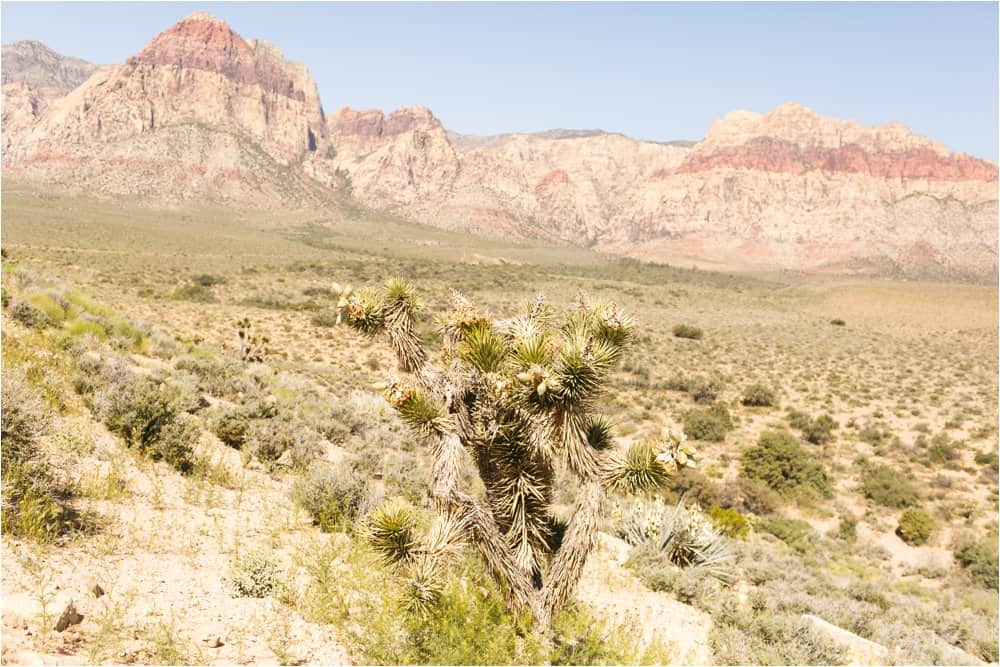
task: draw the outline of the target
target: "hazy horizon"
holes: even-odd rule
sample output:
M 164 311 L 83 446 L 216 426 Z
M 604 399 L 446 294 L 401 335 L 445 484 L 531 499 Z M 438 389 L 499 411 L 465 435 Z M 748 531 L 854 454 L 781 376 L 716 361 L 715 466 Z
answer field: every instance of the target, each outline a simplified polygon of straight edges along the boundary
M 304 63 L 316 79 L 326 112 L 342 107 L 391 109 L 416 105 L 428 106 L 448 129 L 464 134 L 485 135 L 555 129 L 599 129 L 653 141 L 700 140 L 713 121 L 739 108 L 762 114 L 787 101 L 798 102 L 820 113 L 872 125 L 896 121 L 953 149 L 994 160 L 998 157 L 997 5 L 993 3 L 661 3 L 506 3 L 45 3 L 3 2 L 2 42 L 36 39 L 59 53 L 103 64 L 122 62 L 161 32 L 194 10 L 206 10 L 228 23 L 245 38 L 259 38 L 276 44 L 289 59 Z

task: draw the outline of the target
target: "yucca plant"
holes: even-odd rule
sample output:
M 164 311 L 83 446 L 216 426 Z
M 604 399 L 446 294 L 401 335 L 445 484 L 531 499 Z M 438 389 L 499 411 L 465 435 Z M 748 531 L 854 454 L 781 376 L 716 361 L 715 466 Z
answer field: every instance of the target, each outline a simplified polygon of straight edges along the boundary
M 631 545 L 651 548 L 663 554 L 670 563 L 682 568 L 702 568 L 710 575 L 727 584 L 732 583 L 736 576 L 734 568 L 735 558 L 729 540 L 716 529 L 709 518 L 696 508 L 687 506 L 683 500 L 670 508 L 659 498 L 638 500 L 631 504 L 617 503 L 612 510 L 612 522 L 615 533 Z
M 391 506 L 371 519 L 372 543 L 409 576 L 416 606 L 432 604 L 446 557 L 465 544 L 477 550 L 513 610 L 528 610 L 543 628 L 572 593 L 594 544 L 607 491 L 640 492 L 660 484 L 676 466 L 693 463 L 693 451 L 677 438 L 637 443 L 624 450 L 614 446 L 611 422 L 594 411 L 609 374 L 634 336 L 633 323 L 613 304 L 589 303 L 581 296 L 578 306 L 560 315 L 539 297 L 513 319 L 495 320 L 456 293 L 453 306 L 439 321 L 443 342 L 441 356 L 432 363 L 414 327 L 419 303 L 407 281 L 393 277 L 379 291 L 337 287 L 339 318 L 365 335 L 386 335 L 403 374 L 379 385 L 387 399 L 414 433 L 425 441 L 433 457 L 433 493 L 438 517 L 426 537 L 414 538 L 413 526 Z M 552 514 L 553 482 L 559 465 L 579 479 L 580 487 L 568 522 Z M 460 486 L 463 466 L 474 465 L 487 493 L 483 503 Z
M 268 337 L 251 333 L 252 326 L 249 318 L 242 318 L 236 323 L 237 331 L 237 348 L 239 352 L 241 360 L 246 363 L 259 363 L 263 361 L 267 351 Z

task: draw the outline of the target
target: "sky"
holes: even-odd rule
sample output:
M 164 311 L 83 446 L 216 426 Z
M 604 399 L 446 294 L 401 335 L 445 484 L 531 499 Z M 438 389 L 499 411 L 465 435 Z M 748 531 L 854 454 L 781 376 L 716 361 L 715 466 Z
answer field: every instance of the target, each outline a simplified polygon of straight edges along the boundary
M 795 101 L 824 114 L 872 125 L 897 121 L 952 148 L 996 161 L 998 150 L 998 3 L 391 3 L 278 2 L 76 3 L 3 2 L 0 6 L 2 43 L 25 39 L 39 40 L 61 53 L 100 63 L 121 63 L 159 33 L 194 10 L 206 10 L 230 24 L 244 38 L 261 38 L 276 44 L 289 59 L 305 63 L 317 81 L 326 112 L 345 106 L 386 110 L 421 104 L 431 109 L 447 128 L 469 134 L 539 131 L 552 128 L 601 129 L 652 140 L 700 139 L 715 119 L 739 109 L 764 113 L 784 102 Z

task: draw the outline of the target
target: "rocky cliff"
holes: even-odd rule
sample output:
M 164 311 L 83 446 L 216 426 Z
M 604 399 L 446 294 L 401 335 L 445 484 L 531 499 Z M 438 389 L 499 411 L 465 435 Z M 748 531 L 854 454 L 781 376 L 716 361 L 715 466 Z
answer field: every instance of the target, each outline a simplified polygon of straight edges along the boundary
M 198 12 L 162 33 L 124 64 L 96 70 L 70 93 L 53 94 L 22 80 L 4 85 L 4 173 L 98 192 L 140 196 L 151 201 L 210 199 L 252 206 L 316 205 L 345 189 L 361 204 L 434 225 L 509 238 L 544 238 L 647 259 L 731 268 L 874 272 L 937 277 L 995 279 L 997 260 L 997 165 L 971 156 L 958 154 L 895 123 L 873 127 L 822 116 L 798 104 L 785 104 L 768 113 L 732 112 L 714 123 L 702 141 L 655 143 L 595 130 L 475 137 L 449 133 L 427 108 L 413 107 L 388 113 L 342 108 L 325 117 L 314 81 L 304 66 L 286 61 L 275 46 L 242 38 L 223 22 Z
M 122 195 L 137 195 L 162 200 L 205 198 L 259 205 L 271 205 L 314 200 L 323 189 L 303 173 L 300 163 L 327 148 L 325 122 L 316 85 L 304 66 L 285 61 L 277 48 L 264 42 L 244 40 L 222 21 L 198 11 L 153 39 L 143 50 L 120 65 L 98 71 L 66 96 L 49 104 L 29 129 L 15 131 L 4 147 L 5 170 L 14 175 L 58 181 L 90 190 Z

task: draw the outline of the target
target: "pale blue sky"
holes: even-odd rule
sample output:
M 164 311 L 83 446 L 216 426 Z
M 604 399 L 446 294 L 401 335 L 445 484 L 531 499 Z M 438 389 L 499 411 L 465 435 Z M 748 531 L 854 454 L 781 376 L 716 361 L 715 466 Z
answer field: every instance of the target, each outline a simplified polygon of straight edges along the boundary
M 428 106 L 451 130 L 479 134 L 564 128 L 599 128 L 654 140 L 699 139 L 715 119 L 736 108 L 764 112 L 786 101 L 796 101 L 826 114 L 873 124 L 896 121 L 957 149 L 995 160 L 998 154 L 998 5 L 994 3 L 748 3 L 586 4 L 247 3 L 2 3 L 2 40 L 37 39 L 62 53 L 101 63 L 121 62 L 153 37 L 195 9 L 207 10 L 224 20 L 246 38 L 259 37 L 277 44 L 288 58 L 306 63 L 317 80 L 327 112 L 342 106 L 389 109 L 416 104 Z

